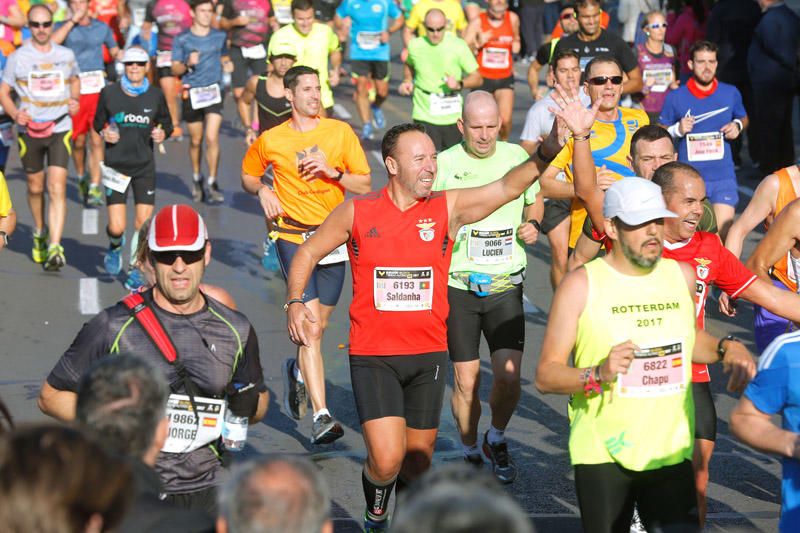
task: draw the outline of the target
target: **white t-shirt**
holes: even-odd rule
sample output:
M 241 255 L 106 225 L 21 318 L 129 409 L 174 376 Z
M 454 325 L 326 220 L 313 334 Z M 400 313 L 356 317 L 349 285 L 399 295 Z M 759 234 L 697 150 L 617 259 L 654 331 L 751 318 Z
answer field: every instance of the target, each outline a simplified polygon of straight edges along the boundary
M 538 137 L 548 135 L 552 127 L 553 121 L 555 116 L 548 108 L 557 107 L 550 94 L 539 101 L 533 104 L 527 113 L 522 133 L 520 137 L 521 141 L 537 142 Z M 582 103 L 586 106 L 591 105 L 591 101 L 582 86 L 579 91 L 579 97 Z

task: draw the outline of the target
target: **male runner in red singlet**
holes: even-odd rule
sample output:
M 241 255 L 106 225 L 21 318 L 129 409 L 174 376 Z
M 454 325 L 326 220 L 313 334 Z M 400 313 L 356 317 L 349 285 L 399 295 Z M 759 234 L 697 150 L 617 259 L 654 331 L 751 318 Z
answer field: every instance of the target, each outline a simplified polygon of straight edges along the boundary
M 403 124 L 390 129 L 382 141 L 382 154 L 390 178 L 385 189 L 344 201 L 328 216 L 317 232 L 300 246 L 292 262 L 288 280 L 287 308 L 290 339 L 301 346 L 309 342 L 309 333 L 318 320 L 302 301 L 302 292 L 317 262 L 342 243 L 347 243 L 353 278 L 353 300 L 351 306 L 350 358 L 351 378 L 368 457 L 362 476 L 367 508 L 364 527 L 368 531 L 386 529 L 388 501 L 399 474 L 403 483 L 411 480 L 429 468 L 438 429 L 447 369 L 447 280 L 453 241 L 461 226 L 483 219 L 499 207 L 519 197 L 538 177 L 540 172 L 559 150 L 557 137 L 553 132 L 535 157 L 509 171 L 503 178 L 482 187 L 431 192 L 437 170 L 435 145 L 419 125 Z M 570 96 L 566 108 L 557 114 L 573 129 L 582 123 L 582 115 L 592 112 L 582 107 L 576 97 Z

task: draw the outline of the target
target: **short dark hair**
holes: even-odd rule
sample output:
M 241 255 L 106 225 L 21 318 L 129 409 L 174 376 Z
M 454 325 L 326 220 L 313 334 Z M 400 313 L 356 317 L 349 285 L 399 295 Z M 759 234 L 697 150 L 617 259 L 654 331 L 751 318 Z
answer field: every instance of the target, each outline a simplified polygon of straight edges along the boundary
M 562 11 L 565 9 L 569 8 L 574 10 L 575 6 L 574 2 L 570 0 L 568 0 L 560 2 L 559 7 L 560 11 Z
M 602 9 L 603 5 L 602 0 L 575 0 L 574 4 L 574 8 L 577 16 L 579 9 L 592 5 L 596 5 Z
M 191 9 L 193 11 L 202 4 L 209 3 L 213 5 L 213 1 L 211 0 L 189 0 L 189 5 Z
M 700 179 L 703 179 L 699 172 L 691 165 L 678 161 L 673 161 L 663 165 L 656 170 L 651 181 L 661 187 L 663 196 L 674 192 L 676 188 L 674 182 L 675 175 L 679 172 L 683 172 L 691 174 Z
M 43 9 L 47 12 L 50 17 L 51 22 L 53 19 L 53 14 L 51 10 L 44 4 L 32 4 L 27 14 L 27 19 L 29 23 L 31 19 L 31 14 L 37 9 Z
M 712 52 L 716 54 L 718 53 L 718 47 L 716 43 L 710 41 L 704 40 L 700 40 L 695 42 L 690 46 L 689 53 L 689 58 L 693 61 L 697 52 L 702 51 L 707 51 Z
M 421 124 L 409 123 L 404 123 L 391 127 L 385 134 L 382 140 L 381 148 L 382 158 L 385 161 L 387 157 L 392 156 L 399 140 L 400 136 L 408 132 L 415 131 L 422 133 L 426 133 L 425 128 Z
M 555 52 L 551 59 L 550 64 L 553 69 L 556 69 L 559 61 L 565 58 L 575 58 L 580 64 L 580 58 L 579 54 L 575 51 L 571 49 L 562 49 Z
M 289 69 L 284 76 L 283 83 L 285 89 L 293 90 L 297 86 L 299 77 L 305 75 L 316 75 L 319 79 L 319 74 L 317 70 L 305 65 L 296 65 Z
M 313 5 L 312 0 L 292 0 L 291 5 L 291 12 L 298 11 L 305 11 L 309 9 L 313 9 Z
M 640 127 L 633 135 L 630 144 L 630 154 L 631 158 L 635 158 L 636 150 L 636 145 L 639 141 L 654 142 L 664 138 L 672 140 L 671 136 L 667 130 L 661 126 L 656 124 L 651 124 Z
M 625 70 L 619 60 L 615 57 L 611 55 L 605 54 L 601 54 L 592 58 L 586 65 L 584 71 L 584 79 L 587 80 L 589 79 L 589 74 L 593 66 L 597 64 L 612 63 L 616 65 L 619 68 L 620 74 L 624 74 Z
M 78 386 L 76 412 L 76 419 L 113 453 L 126 455 L 141 459 L 151 446 L 159 423 L 164 418 L 169 390 L 165 377 L 150 364 L 133 355 L 109 355 L 98 360 L 81 379 Z

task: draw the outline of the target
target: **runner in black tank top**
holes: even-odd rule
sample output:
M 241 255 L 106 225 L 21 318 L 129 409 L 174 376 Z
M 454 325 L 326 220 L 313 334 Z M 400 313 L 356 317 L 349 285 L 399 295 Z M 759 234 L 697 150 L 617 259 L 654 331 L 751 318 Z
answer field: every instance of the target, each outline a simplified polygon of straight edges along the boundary
M 261 133 L 282 123 L 291 118 L 291 107 L 285 96 L 283 86 L 283 78 L 286 72 L 294 65 L 297 55 L 294 45 L 290 43 L 283 43 L 274 48 L 268 59 L 272 66 L 272 72 L 267 76 L 253 76 L 248 80 L 243 93 L 237 104 L 241 121 L 245 128 L 245 138 L 247 145 L 251 144 Z M 257 106 L 257 127 L 255 123 L 252 105 L 254 100 Z

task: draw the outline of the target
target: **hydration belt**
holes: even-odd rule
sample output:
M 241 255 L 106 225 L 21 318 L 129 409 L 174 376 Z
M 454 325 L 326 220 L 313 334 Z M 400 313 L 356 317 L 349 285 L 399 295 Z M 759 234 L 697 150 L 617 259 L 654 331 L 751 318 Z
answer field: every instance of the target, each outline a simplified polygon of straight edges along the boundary
M 508 274 L 497 274 L 493 275 L 480 273 L 456 272 L 449 275 L 453 278 L 468 286 L 468 290 L 479 296 L 487 296 L 491 294 L 496 294 L 508 291 L 523 283 L 525 276 L 525 268 L 514 273 Z
M 308 225 L 295 220 L 287 216 L 278 217 L 278 221 L 302 229 L 287 228 L 278 226 L 277 225 L 273 231 L 290 234 L 301 235 L 310 231 L 314 231 L 318 229 L 320 225 Z

